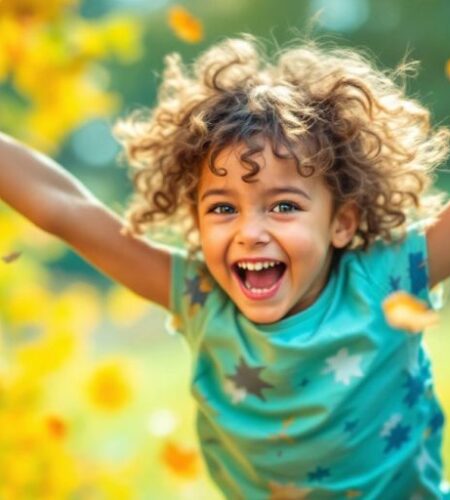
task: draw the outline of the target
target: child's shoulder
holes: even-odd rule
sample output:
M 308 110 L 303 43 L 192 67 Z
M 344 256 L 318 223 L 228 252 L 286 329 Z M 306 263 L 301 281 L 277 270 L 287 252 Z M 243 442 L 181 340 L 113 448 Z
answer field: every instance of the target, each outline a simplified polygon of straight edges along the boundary
M 343 257 L 343 262 L 363 279 L 367 280 L 384 295 L 401 290 L 405 291 L 426 301 L 430 301 L 429 290 L 429 272 L 425 224 L 417 222 L 409 225 L 404 233 L 396 237 L 391 241 L 386 241 L 380 238 L 375 240 L 368 249 L 349 250 Z

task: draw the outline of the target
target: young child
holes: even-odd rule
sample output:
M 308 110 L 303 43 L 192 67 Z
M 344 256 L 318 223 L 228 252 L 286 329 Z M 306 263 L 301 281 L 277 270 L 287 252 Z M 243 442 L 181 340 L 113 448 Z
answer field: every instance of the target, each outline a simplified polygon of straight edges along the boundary
M 423 500 L 444 498 L 440 449 L 444 417 L 434 395 L 429 361 L 420 335 L 388 325 L 383 313 L 382 302 L 395 291 L 403 290 L 433 306 L 430 289 L 450 275 L 450 206 L 439 207 L 439 199 L 425 198 L 433 168 L 445 159 L 448 147 L 448 130 L 430 128 L 428 110 L 405 96 L 404 89 L 353 51 L 317 47 L 312 42 L 282 51 L 272 63 L 250 36 L 214 45 L 190 67 L 184 67 L 178 56 L 169 56 L 157 105 L 150 115 L 138 114 L 118 124 L 117 134 L 125 146 L 130 164 L 137 169 L 133 180 L 137 192 L 127 216 L 127 226 L 72 177 L 52 161 L 3 136 L 0 149 L 0 197 L 43 229 L 64 240 L 95 266 L 136 293 L 168 309 L 175 317 L 175 326 L 189 344 L 192 354 L 192 392 L 198 403 L 198 433 L 208 470 L 227 499 L 344 499 Z M 186 230 L 187 252 L 152 243 L 138 234 L 160 222 Z

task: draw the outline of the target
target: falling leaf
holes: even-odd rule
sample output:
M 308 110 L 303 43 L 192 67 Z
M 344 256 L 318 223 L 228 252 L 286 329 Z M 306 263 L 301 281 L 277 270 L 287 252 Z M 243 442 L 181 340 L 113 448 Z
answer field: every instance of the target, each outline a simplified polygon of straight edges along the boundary
M 171 441 L 167 441 L 162 449 L 161 458 L 162 462 L 177 476 L 184 479 L 194 479 L 199 475 L 201 462 L 199 452 L 194 449 L 185 449 L 178 444 Z
M 22 252 L 18 251 L 17 251 L 10 254 L 3 256 L 2 255 L 2 260 L 6 263 L 10 263 L 15 261 L 16 260 L 20 257 Z
M 57 439 L 61 439 L 67 435 L 67 425 L 64 420 L 60 417 L 55 415 L 48 415 L 45 420 L 45 424 L 48 432 L 52 437 Z
M 450 79 L 450 59 L 448 59 L 446 63 L 445 70 L 447 78 Z
M 428 308 L 426 303 L 403 291 L 398 291 L 389 295 L 382 305 L 386 320 L 392 327 L 404 330 L 413 333 L 418 333 L 428 327 L 435 325 L 438 320 L 438 316 L 436 312 Z
M 169 11 L 169 16 L 168 21 L 171 28 L 178 37 L 184 41 L 191 43 L 197 43 L 201 41 L 203 37 L 203 27 L 201 22 L 181 6 L 174 6 Z
M 308 498 L 311 489 L 306 488 L 301 488 L 296 485 L 292 483 L 286 484 L 280 484 L 272 481 L 268 484 L 270 491 L 270 500 L 300 500 Z

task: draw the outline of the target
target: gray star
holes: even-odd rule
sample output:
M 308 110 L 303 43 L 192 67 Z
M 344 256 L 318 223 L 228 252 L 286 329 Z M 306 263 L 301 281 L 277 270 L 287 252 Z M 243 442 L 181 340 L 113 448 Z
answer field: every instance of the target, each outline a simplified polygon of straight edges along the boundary
M 264 366 L 253 367 L 253 368 L 246 364 L 243 358 L 241 356 L 239 366 L 237 366 L 235 375 L 226 376 L 235 383 L 236 387 L 245 389 L 247 393 L 253 394 L 264 401 L 266 400 L 262 393 L 262 389 L 267 388 L 273 388 L 274 386 L 266 382 L 259 377 L 259 372 L 265 368 Z

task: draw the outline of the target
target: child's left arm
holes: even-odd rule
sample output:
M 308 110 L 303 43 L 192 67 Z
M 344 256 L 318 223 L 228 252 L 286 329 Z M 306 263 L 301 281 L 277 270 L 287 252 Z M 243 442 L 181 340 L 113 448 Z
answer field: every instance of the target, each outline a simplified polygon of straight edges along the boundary
M 444 208 L 434 223 L 427 228 L 426 233 L 429 261 L 429 284 L 430 288 L 449 277 L 450 275 L 450 202 Z

